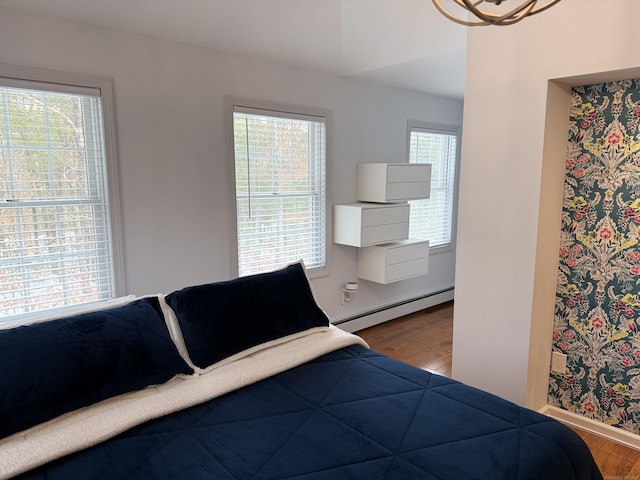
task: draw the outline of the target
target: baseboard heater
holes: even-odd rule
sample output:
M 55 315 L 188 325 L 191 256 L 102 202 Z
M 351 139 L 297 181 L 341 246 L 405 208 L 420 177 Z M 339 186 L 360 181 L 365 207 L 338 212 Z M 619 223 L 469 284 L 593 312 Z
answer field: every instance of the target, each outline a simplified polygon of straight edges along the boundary
M 350 332 L 354 332 L 412 313 L 453 300 L 454 298 L 454 287 L 453 287 L 385 306 L 358 314 L 354 316 L 334 321 L 332 323 L 344 330 Z

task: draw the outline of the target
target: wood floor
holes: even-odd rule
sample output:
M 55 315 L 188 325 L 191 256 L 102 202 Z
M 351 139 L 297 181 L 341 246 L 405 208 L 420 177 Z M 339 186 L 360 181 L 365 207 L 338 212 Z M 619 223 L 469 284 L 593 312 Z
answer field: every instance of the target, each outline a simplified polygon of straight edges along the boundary
M 386 355 L 417 367 L 451 377 L 453 321 L 453 301 L 419 312 L 357 332 L 357 334 L 366 340 L 372 348 Z M 586 432 L 576 430 L 589 447 L 603 475 L 606 480 L 640 480 L 640 452 L 622 446 Z
M 357 332 L 372 348 L 388 356 L 429 371 L 450 377 L 452 360 L 453 316 L 453 302 L 449 302 L 442 305 L 409 315 Z

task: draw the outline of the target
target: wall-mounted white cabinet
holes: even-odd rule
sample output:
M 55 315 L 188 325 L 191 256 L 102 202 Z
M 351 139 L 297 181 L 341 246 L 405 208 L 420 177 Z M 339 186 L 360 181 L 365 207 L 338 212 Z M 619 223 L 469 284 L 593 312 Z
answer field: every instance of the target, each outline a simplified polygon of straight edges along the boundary
M 428 198 L 430 194 L 431 164 L 389 163 L 360 163 L 358 166 L 357 203 L 338 205 L 334 205 L 334 243 L 358 247 L 357 278 L 385 284 L 428 273 L 429 257 L 429 242 L 424 240 L 408 239 L 410 206 L 406 201 L 417 199 Z
M 362 202 L 369 202 L 384 203 L 429 198 L 430 194 L 431 170 L 431 164 L 393 163 L 359 163 L 357 169 L 357 201 Z
M 358 261 L 357 274 L 359 278 L 383 284 L 394 282 L 428 273 L 429 263 L 429 241 L 407 239 L 401 241 L 379 245 L 365 247 L 358 250 Z
M 333 230 L 335 243 L 358 247 L 374 245 L 408 238 L 409 220 L 409 207 L 408 203 L 390 204 L 355 203 L 334 206 L 334 223 Z

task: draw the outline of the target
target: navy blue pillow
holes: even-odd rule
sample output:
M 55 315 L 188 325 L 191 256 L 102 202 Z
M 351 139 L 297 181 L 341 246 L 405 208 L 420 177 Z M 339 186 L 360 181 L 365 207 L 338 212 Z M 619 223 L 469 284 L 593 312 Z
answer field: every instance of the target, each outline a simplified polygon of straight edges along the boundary
M 295 264 L 278 271 L 239 278 L 233 280 L 185 288 L 167 295 L 166 300 L 176 314 L 189 355 L 196 366 L 203 368 L 253 346 L 314 327 L 329 325 L 328 319 L 315 302 L 302 264 Z
M 0 438 L 54 418 L 62 414 L 117 395 L 165 382 L 177 374 L 189 374 L 194 373 L 179 354 L 168 333 L 157 297 L 138 299 L 123 306 L 0 331 Z

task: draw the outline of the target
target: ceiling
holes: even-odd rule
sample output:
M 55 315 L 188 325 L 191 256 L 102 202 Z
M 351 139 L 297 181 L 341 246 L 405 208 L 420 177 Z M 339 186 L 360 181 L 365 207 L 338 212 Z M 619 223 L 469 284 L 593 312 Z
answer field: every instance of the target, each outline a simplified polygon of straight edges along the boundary
M 441 16 L 430 0 L 0 0 L 0 5 L 52 15 L 86 23 L 202 46 L 222 51 L 261 58 L 280 63 L 421 92 L 461 99 L 463 95 L 465 65 L 466 27 L 455 24 Z

